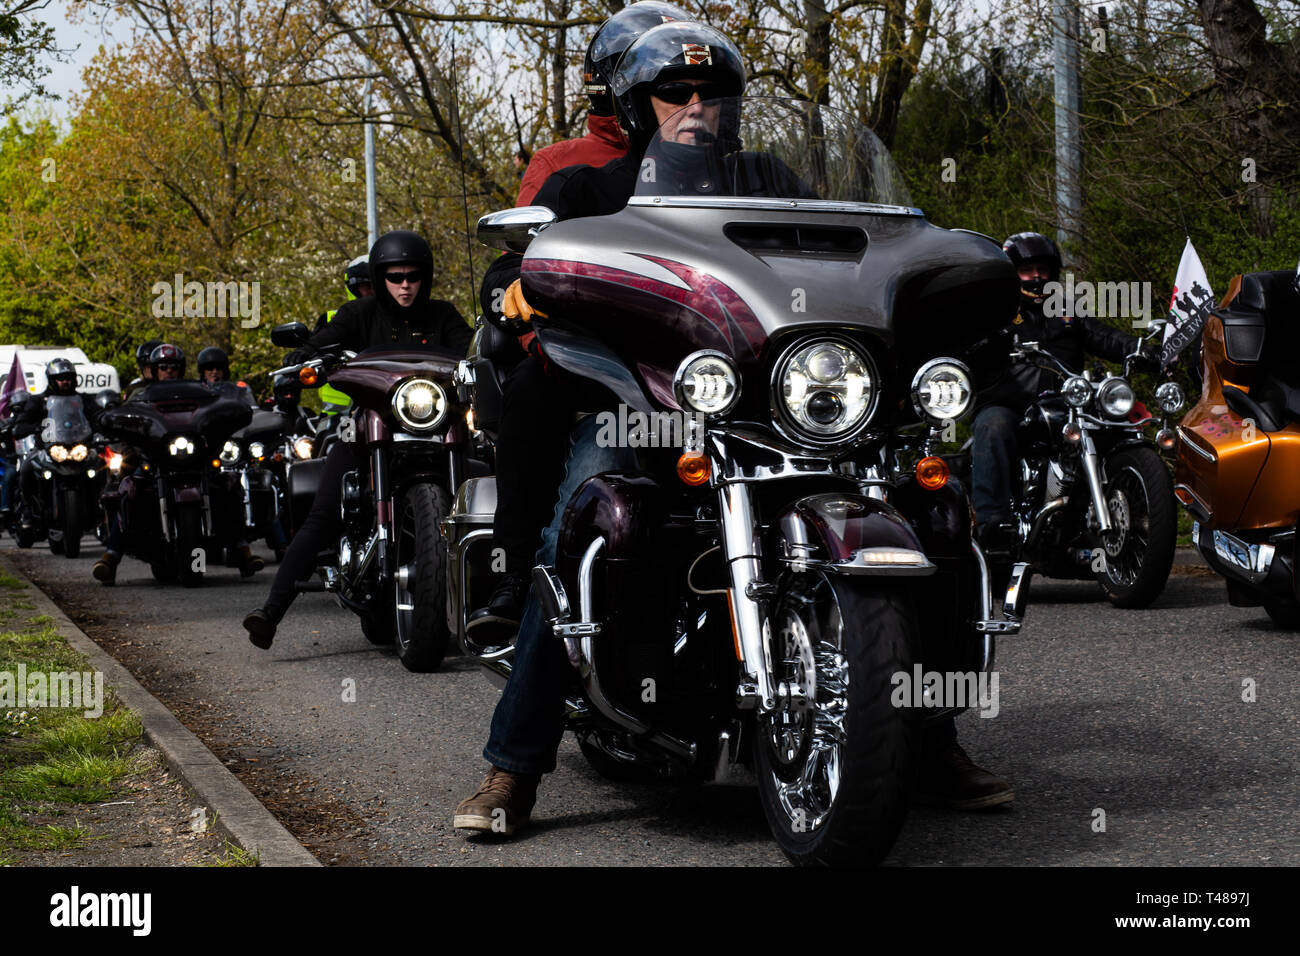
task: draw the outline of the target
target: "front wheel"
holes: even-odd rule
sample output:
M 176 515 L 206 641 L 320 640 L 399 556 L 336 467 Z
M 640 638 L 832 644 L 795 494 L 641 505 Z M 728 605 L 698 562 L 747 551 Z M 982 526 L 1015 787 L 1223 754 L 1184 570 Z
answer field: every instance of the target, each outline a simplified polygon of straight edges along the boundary
M 1271 600 L 1265 602 L 1264 609 L 1277 627 L 1286 630 L 1300 630 L 1300 605 L 1293 600 Z
M 910 673 L 919 643 L 917 614 L 907 593 L 872 581 L 803 574 L 792 576 L 781 591 L 773 618 L 772 649 L 776 681 L 800 688 L 809 705 L 803 709 L 788 699 L 772 714 L 758 717 L 755 746 L 760 796 L 771 831 L 784 854 L 796 865 L 876 865 L 890 851 L 905 818 L 918 764 L 920 740 L 917 713 L 892 703 L 895 673 Z
M 405 490 L 396 512 L 396 579 L 392 590 L 394 614 L 394 640 L 399 658 L 406 668 L 415 672 L 433 671 L 440 665 L 447 651 L 450 635 L 446 617 L 446 543 L 439 528 L 450 509 L 450 497 L 444 489 L 432 483 L 419 483 Z
M 1122 608 L 1143 608 L 1149 606 L 1163 590 L 1172 566 L 1176 546 L 1177 516 L 1171 478 L 1168 470 L 1154 449 L 1143 446 L 1123 449 L 1111 456 L 1106 463 L 1107 484 L 1105 489 L 1112 527 L 1103 537 L 1103 562 L 1095 570 L 1098 582 L 1112 604 Z
M 70 488 L 63 491 L 63 509 L 62 520 L 64 555 L 68 558 L 77 558 L 80 553 L 80 548 L 83 526 L 83 515 L 82 496 L 80 490 L 75 488 Z
M 181 582 L 185 587 L 197 587 L 202 585 L 206 560 L 203 547 L 204 539 L 202 524 L 202 514 L 197 504 L 188 504 L 177 507 L 175 520 L 176 534 L 174 545 L 176 556 L 176 564 Z

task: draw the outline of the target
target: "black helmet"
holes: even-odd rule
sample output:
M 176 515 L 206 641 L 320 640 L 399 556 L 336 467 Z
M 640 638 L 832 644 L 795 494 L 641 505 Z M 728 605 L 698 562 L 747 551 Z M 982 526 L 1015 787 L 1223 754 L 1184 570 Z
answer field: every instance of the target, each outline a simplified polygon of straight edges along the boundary
M 76 372 L 73 363 L 65 358 L 55 358 L 46 365 L 47 390 L 59 394 L 72 394 L 76 389 Z
M 622 55 L 637 38 L 652 27 L 672 21 L 689 21 L 695 19 L 691 14 L 675 5 L 657 0 L 640 0 L 625 7 L 605 21 L 597 30 L 587 49 L 584 64 L 584 89 L 590 100 L 593 114 L 608 116 L 614 114 L 614 104 L 608 88 L 611 75 Z
M 1058 247 L 1051 239 L 1042 234 L 1034 232 L 1021 232 L 1008 237 L 1004 242 L 1002 248 L 1017 269 L 1024 265 L 1039 263 L 1047 264 L 1048 270 L 1048 279 L 1022 280 L 1021 284 L 1023 293 L 1035 299 L 1043 298 L 1046 281 L 1058 281 L 1061 270 L 1062 260 Z
M 704 24 L 688 21 L 666 23 L 649 29 L 629 46 L 610 77 L 610 90 L 615 100 L 620 121 L 626 130 L 635 149 L 643 150 L 659 126 L 649 99 L 653 85 L 664 81 L 689 78 L 711 80 L 721 87 L 721 96 L 741 96 L 746 86 L 746 73 L 739 51 L 731 41 L 717 30 Z
M 159 366 L 163 364 L 178 365 L 181 379 L 185 376 L 186 362 L 183 350 L 172 344 L 162 343 L 153 350 L 149 359 L 149 365 L 156 380 Z
M 204 371 L 211 368 L 220 368 L 225 374 L 225 378 L 229 378 L 230 374 L 229 361 L 227 354 L 221 349 L 217 347 L 208 347 L 200 351 L 197 358 L 197 369 L 199 377 L 202 378 Z
M 368 257 L 363 255 L 356 258 L 349 263 L 345 271 L 345 282 L 347 290 L 352 298 L 360 297 L 359 287 L 363 284 L 371 284 L 371 279 L 368 261 Z
M 399 230 L 389 232 L 379 237 L 370 250 L 369 259 L 374 293 L 383 309 L 394 315 L 400 315 L 405 311 L 393 298 L 383 277 L 389 266 L 402 265 L 412 266 L 421 273 L 420 288 L 409 309 L 419 308 L 429 300 L 433 265 L 432 253 L 427 241 L 412 231 Z
M 160 339 L 155 338 L 147 341 L 139 345 L 135 352 L 135 356 L 138 368 L 142 370 L 149 362 L 152 351 L 164 342 Z
M 17 390 L 10 395 L 8 409 L 11 414 L 16 417 L 20 411 L 31 398 L 31 394 L 25 387 Z

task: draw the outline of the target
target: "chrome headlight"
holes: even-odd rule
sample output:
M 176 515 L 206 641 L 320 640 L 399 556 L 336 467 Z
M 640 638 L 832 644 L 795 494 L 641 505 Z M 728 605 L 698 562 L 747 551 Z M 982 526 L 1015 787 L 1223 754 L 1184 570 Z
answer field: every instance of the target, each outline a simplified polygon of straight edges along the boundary
M 80 462 L 85 461 L 89 453 L 88 447 L 84 444 L 77 444 L 70 449 L 68 453 L 69 457 L 75 462 Z
M 1098 389 L 1097 396 L 1098 404 L 1103 414 L 1110 418 L 1118 420 L 1126 418 L 1133 409 L 1135 398 L 1134 392 L 1126 380 L 1120 377 L 1111 377 L 1102 382 Z
M 314 451 L 314 444 L 311 438 L 305 437 L 300 437 L 293 442 L 293 451 L 297 458 L 305 460 L 311 458 Z
M 194 453 L 196 447 L 192 440 L 184 436 L 177 436 L 170 444 L 168 449 L 170 454 L 175 457 L 182 458 L 188 457 Z
M 261 442 L 251 442 L 248 447 L 249 456 L 255 460 L 262 460 L 265 455 L 265 445 Z
M 723 415 L 732 410 L 740 398 L 741 388 L 739 373 L 731 358 L 719 351 L 704 350 L 690 354 L 680 363 L 675 373 L 673 383 L 674 394 L 681 408 L 708 416 Z
M 959 420 L 969 412 L 974 394 L 969 370 L 962 362 L 946 357 L 933 360 L 920 367 L 913 380 L 911 390 L 912 403 L 918 414 L 933 424 L 940 425 Z
M 48 451 L 50 458 L 56 462 L 63 462 L 67 460 L 69 456 L 68 450 L 65 446 L 56 444 L 49 447 Z
M 403 426 L 415 431 L 427 431 L 437 427 L 445 417 L 447 408 L 447 397 L 442 388 L 434 381 L 424 378 L 412 378 L 402 383 L 393 394 L 392 405 L 394 413 Z
M 844 441 L 868 423 L 876 408 L 879 396 L 878 376 L 870 357 L 844 342 L 835 340 L 821 340 L 793 348 L 778 364 L 774 385 L 774 402 L 779 419 L 805 437 L 818 442 Z
M 1092 384 L 1082 376 L 1073 376 L 1065 381 L 1062 387 L 1062 394 L 1069 405 L 1076 408 L 1081 408 L 1087 405 L 1092 395 Z
M 1170 414 L 1175 413 L 1183 407 L 1185 399 L 1182 389 L 1176 382 L 1164 382 L 1156 389 L 1155 398 L 1158 405 L 1164 412 Z
M 222 449 L 218 457 L 221 462 L 228 464 L 232 464 L 238 461 L 241 450 L 239 444 L 228 439 L 224 444 Z

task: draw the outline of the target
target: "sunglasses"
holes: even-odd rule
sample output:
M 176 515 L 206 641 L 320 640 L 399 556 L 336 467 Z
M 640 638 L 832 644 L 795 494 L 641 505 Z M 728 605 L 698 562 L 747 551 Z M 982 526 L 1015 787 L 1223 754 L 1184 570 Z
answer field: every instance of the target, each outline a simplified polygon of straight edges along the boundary
M 395 285 L 401 285 L 406 283 L 415 284 L 420 281 L 421 275 L 419 271 L 412 271 L 403 273 L 390 272 L 385 275 L 385 281 L 390 284 Z
M 730 95 L 726 88 L 721 85 L 714 83 L 693 84 L 675 81 L 661 84 L 654 88 L 652 95 L 657 98 L 672 105 L 684 105 L 690 102 L 693 96 L 698 93 L 702 101 L 717 99 Z
M 182 367 L 180 363 L 166 362 L 160 362 L 157 366 L 158 371 L 179 371 Z

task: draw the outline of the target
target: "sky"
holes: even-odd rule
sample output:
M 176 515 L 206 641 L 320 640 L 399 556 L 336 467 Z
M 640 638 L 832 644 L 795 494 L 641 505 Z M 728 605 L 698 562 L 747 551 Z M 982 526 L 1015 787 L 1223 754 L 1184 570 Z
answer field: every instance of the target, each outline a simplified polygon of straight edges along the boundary
M 81 73 L 102 46 L 129 38 L 129 29 L 121 19 L 111 18 L 106 26 L 83 13 L 78 15 L 79 23 L 73 24 L 67 18 L 68 11 L 74 4 L 67 0 L 51 0 L 44 13 L 44 21 L 54 27 L 59 47 L 66 55 L 67 62 L 53 62 L 51 71 L 44 79 L 46 89 L 63 97 L 60 101 L 48 104 L 48 108 L 57 115 L 66 117 L 70 111 L 70 96 L 82 90 Z M 92 15 L 96 18 L 102 17 L 102 13 L 97 11 Z

